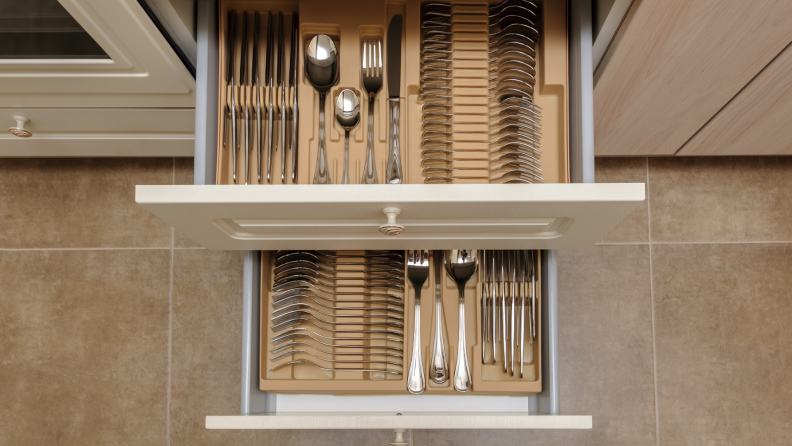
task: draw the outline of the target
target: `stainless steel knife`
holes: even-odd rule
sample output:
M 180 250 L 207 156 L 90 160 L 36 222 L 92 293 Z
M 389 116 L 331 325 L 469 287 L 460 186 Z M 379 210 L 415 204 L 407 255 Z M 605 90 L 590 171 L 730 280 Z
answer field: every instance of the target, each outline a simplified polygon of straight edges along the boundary
M 290 62 L 290 69 L 289 84 L 291 91 L 291 137 L 289 143 L 289 147 L 291 151 L 292 171 L 291 175 L 292 183 L 297 183 L 297 153 L 299 129 L 298 124 L 298 86 L 296 81 L 298 60 L 297 53 L 299 36 L 298 21 L 298 14 L 294 13 L 292 17 L 292 32 Z
M 272 184 L 272 155 L 274 122 L 274 86 L 274 81 L 272 63 L 274 46 L 273 42 L 274 36 L 271 12 L 268 12 L 268 28 L 267 51 L 265 67 L 265 75 L 268 89 L 267 100 L 267 182 Z
M 399 184 L 403 182 L 402 169 L 400 155 L 399 129 L 400 117 L 400 90 L 401 56 L 402 17 L 396 14 L 391 20 L 387 35 L 387 76 L 389 113 L 388 118 L 389 137 L 388 144 L 388 160 L 386 170 L 386 182 L 390 184 Z
M 228 50 L 227 54 L 228 58 L 227 73 L 228 84 L 230 88 L 227 90 L 230 97 L 228 100 L 230 107 L 231 131 L 231 146 L 233 169 L 233 183 L 238 183 L 237 172 L 237 152 L 238 148 L 237 143 L 237 106 L 235 98 L 234 63 L 234 53 L 235 47 L 234 42 L 236 34 L 236 13 L 230 10 L 228 20 Z
M 251 77 L 253 85 L 251 100 L 252 100 L 251 106 L 255 114 L 256 126 L 256 139 L 257 183 L 261 185 L 262 175 L 262 127 L 261 129 L 262 111 L 259 91 L 261 86 L 259 76 L 259 59 L 258 61 L 259 48 L 260 13 L 256 10 L 254 18 L 252 68 Z
M 279 12 L 278 17 L 278 54 L 277 77 L 277 81 L 278 101 L 280 113 L 280 132 L 279 136 L 281 153 L 281 180 L 282 184 L 286 183 L 285 175 L 286 167 L 286 127 L 287 121 L 286 110 L 286 90 L 284 82 L 283 84 L 284 56 L 285 48 L 284 39 L 283 12 Z
M 247 12 L 243 12 L 242 17 L 242 35 L 240 59 L 240 94 L 242 106 L 244 110 L 244 159 L 245 173 L 244 171 L 245 184 L 249 184 L 249 152 L 250 148 L 249 139 L 250 134 L 249 125 L 250 120 L 249 111 L 249 102 L 247 96 L 248 91 L 247 86 L 248 79 L 246 79 L 247 69 L 248 36 L 247 27 Z

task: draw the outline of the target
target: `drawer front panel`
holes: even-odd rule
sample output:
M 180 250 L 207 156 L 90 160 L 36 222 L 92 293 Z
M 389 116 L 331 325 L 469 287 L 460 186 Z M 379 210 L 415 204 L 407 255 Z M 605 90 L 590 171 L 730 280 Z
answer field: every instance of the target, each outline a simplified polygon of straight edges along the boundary
M 6 108 L 0 110 L 0 116 L 9 127 L 17 125 L 13 117 L 20 116 L 28 119 L 25 129 L 33 133 L 29 138 L 20 138 L 8 133 L 0 133 L 0 157 L 125 157 L 148 156 L 179 157 L 193 156 L 194 150 L 194 134 L 195 122 L 193 109 L 101 108 Z
M 136 199 L 138 203 L 205 247 L 212 249 L 237 250 L 317 249 L 451 249 L 463 246 L 473 249 L 540 249 L 581 248 L 593 246 L 644 199 L 644 184 L 582 184 L 492 185 L 347 185 L 325 186 L 292 185 L 276 186 L 137 186 Z M 398 209 L 394 224 L 403 227 L 403 232 L 393 237 L 379 231 L 387 222 L 387 209 Z

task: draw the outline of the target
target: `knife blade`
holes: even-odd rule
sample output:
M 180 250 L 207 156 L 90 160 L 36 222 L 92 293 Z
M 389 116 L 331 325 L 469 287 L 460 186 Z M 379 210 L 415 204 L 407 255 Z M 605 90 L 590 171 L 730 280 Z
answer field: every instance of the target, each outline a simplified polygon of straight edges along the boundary
M 289 144 L 292 154 L 291 158 L 292 162 L 292 183 L 297 183 L 297 158 L 298 134 L 298 86 L 296 81 L 298 64 L 297 52 L 299 35 L 298 22 L 298 14 L 294 13 L 292 17 L 292 32 L 290 62 L 290 72 L 289 85 L 291 89 L 291 136 Z
M 278 18 L 278 28 L 279 32 L 278 37 L 278 66 L 277 79 L 279 100 L 280 118 L 280 135 L 279 135 L 281 154 L 281 177 L 282 185 L 286 183 L 285 177 L 286 163 L 286 126 L 287 122 L 286 111 L 286 89 L 283 80 L 284 60 L 285 54 L 283 17 L 283 13 L 279 11 Z
M 259 64 L 258 56 L 259 52 L 260 13 L 256 10 L 254 17 L 252 68 L 251 78 L 253 82 L 253 90 L 252 95 L 254 112 L 256 121 L 256 138 L 257 182 L 261 185 L 262 151 L 262 143 L 261 139 L 262 135 L 261 122 L 261 104 L 259 92 L 260 91 Z
M 249 103 L 247 95 L 248 91 L 247 86 L 248 79 L 246 81 L 247 67 L 248 41 L 248 32 L 247 25 L 248 19 L 247 12 L 243 12 L 242 17 L 242 35 L 240 61 L 240 94 L 242 106 L 244 110 L 244 148 L 245 184 L 249 184 L 249 152 L 250 148 L 249 141 Z
M 274 45 L 273 41 L 274 35 L 271 12 L 268 12 L 268 32 L 267 51 L 265 69 L 268 93 L 267 98 L 267 182 L 271 184 L 272 180 L 272 152 L 273 140 L 274 118 L 274 87 L 273 68 L 271 68 L 273 55 Z
M 235 98 L 234 63 L 234 53 L 235 47 L 234 42 L 236 35 L 236 13 L 230 10 L 228 20 L 228 60 L 227 75 L 229 86 L 228 90 L 231 124 L 231 146 L 233 169 L 233 183 L 238 183 L 237 172 L 237 133 L 236 110 L 237 106 Z
M 399 184 L 403 182 L 400 154 L 399 130 L 400 116 L 400 90 L 401 56 L 402 17 L 396 14 L 391 20 L 387 35 L 387 54 L 386 58 L 387 66 L 387 74 L 389 114 L 388 122 L 389 132 L 389 144 L 388 161 L 386 171 L 386 182 L 390 184 Z

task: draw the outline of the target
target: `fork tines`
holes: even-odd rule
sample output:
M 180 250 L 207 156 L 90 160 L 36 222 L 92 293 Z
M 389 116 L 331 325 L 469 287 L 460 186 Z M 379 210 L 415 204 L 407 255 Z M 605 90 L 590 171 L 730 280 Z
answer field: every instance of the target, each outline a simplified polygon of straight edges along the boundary
M 382 48 L 382 41 L 379 39 L 374 40 L 370 39 L 368 40 L 364 40 L 363 45 L 362 74 L 365 76 L 377 77 L 383 75 Z

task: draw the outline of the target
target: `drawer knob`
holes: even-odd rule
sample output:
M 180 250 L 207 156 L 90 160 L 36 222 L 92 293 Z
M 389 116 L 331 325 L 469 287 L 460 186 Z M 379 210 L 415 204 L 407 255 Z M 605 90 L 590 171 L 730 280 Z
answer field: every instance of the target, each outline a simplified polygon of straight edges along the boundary
M 396 218 L 400 213 L 400 209 L 393 207 L 389 207 L 382 210 L 387 217 L 387 223 L 378 227 L 379 231 L 383 234 L 390 236 L 396 236 L 404 232 L 405 228 L 406 227 L 396 224 Z
M 16 122 L 16 127 L 10 127 L 9 130 L 10 133 L 18 137 L 26 138 L 32 136 L 32 132 L 25 129 L 25 125 L 30 121 L 26 118 L 21 116 L 15 116 L 13 117 Z

